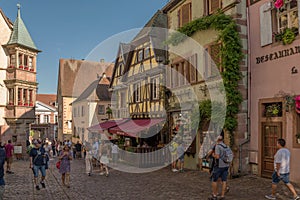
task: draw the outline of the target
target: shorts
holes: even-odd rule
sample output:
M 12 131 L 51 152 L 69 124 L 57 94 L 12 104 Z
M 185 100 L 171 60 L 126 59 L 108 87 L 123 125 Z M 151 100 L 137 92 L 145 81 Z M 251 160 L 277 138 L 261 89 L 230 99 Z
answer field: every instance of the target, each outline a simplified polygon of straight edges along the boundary
M 184 154 L 180 156 L 179 159 L 180 162 L 184 162 Z
M 38 165 L 33 165 L 33 169 L 34 177 L 38 177 L 39 170 L 40 170 L 43 177 L 47 176 L 46 175 L 46 170 L 45 165 L 37 166 Z
M 177 154 L 175 153 L 176 154 L 171 154 L 171 162 L 176 162 L 177 158 Z
M 220 167 L 216 167 L 213 169 L 212 176 L 212 180 L 213 182 L 217 182 L 218 179 L 221 178 L 222 182 L 226 182 L 227 181 L 228 171 L 229 167 L 219 168 Z
M 6 160 L 7 163 L 10 164 L 13 162 L 13 157 L 7 157 Z
M 286 184 L 290 183 L 289 182 L 289 173 L 281 174 L 280 175 L 278 178 L 277 173 L 275 170 L 272 175 L 272 182 L 273 184 L 277 184 L 281 181 L 282 181 Z

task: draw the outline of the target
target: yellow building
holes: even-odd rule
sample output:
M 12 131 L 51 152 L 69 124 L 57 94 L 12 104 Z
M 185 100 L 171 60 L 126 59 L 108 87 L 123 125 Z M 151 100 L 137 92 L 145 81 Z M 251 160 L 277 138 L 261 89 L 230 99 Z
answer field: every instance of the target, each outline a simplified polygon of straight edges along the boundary
M 184 122 L 180 122 L 183 127 L 185 134 L 191 131 L 190 123 L 194 120 L 189 117 L 191 112 L 198 107 L 192 107 L 194 99 L 189 97 L 194 94 L 199 104 L 208 98 L 212 101 L 223 102 L 222 97 L 226 96 L 221 94 L 219 84 L 223 82 L 223 71 L 221 50 L 223 42 L 220 38 L 222 31 L 215 28 L 217 26 L 209 26 L 209 19 L 205 25 L 200 19 L 207 19 L 218 15 L 218 8 L 227 15 L 231 16 L 240 28 L 239 33 L 242 40 L 242 48 L 247 50 L 246 3 L 230 0 L 221 0 L 217 1 L 207 0 L 203 1 L 193 0 L 172 0 L 162 9 L 168 15 L 168 27 L 170 30 L 179 30 L 185 34 L 189 34 L 190 38 L 180 41 L 175 45 L 171 43 L 168 48 L 169 52 L 169 67 L 167 71 L 167 80 L 166 85 L 171 89 L 172 93 L 170 104 L 168 111 L 170 118 L 170 128 L 173 134 L 176 134 L 177 121 L 181 121 L 185 117 Z M 239 160 L 239 152 L 248 155 L 247 151 L 240 152 L 236 150 L 241 149 L 243 141 L 248 139 L 247 134 L 247 73 L 247 57 L 240 64 L 241 73 L 245 76 L 243 80 L 239 82 L 238 88 L 242 95 L 243 100 L 242 105 L 237 106 L 240 110 L 237 116 L 238 121 L 238 125 L 234 132 L 234 142 L 236 157 L 235 164 L 235 172 L 243 170 L 247 171 L 246 167 L 241 169 L 241 163 L 247 163 L 246 155 L 243 160 Z M 200 148 L 202 148 L 201 154 L 209 148 L 214 139 L 207 138 L 215 138 L 221 131 L 223 127 L 213 123 L 205 123 L 202 127 L 198 127 L 199 131 L 194 140 L 187 150 L 185 157 L 185 167 L 193 169 L 201 168 L 202 164 L 198 157 Z M 202 27 L 198 28 L 195 22 L 202 23 Z M 225 136 L 226 142 L 229 143 L 228 136 L 226 133 Z M 180 102 L 189 105 L 183 108 Z M 206 143 L 206 150 L 202 150 Z

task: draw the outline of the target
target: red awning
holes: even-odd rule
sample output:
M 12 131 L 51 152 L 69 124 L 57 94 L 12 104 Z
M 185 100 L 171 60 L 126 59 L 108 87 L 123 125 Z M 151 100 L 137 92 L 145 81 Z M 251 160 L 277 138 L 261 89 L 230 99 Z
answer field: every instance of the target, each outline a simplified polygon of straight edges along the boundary
M 113 134 L 116 134 L 130 136 L 136 137 L 139 132 L 147 129 L 155 125 L 164 121 L 166 120 L 163 118 L 152 118 L 150 119 L 130 119 L 124 123 L 120 124 L 117 126 L 110 128 L 109 127 L 109 132 Z
M 100 123 L 87 128 L 89 131 L 94 132 L 103 132 L 103 131 L 116 126 L 120 125 L 125 122 L 129 120 L 127 119 L 118 119 L 114 120 L 110 120 L 103 122 Z

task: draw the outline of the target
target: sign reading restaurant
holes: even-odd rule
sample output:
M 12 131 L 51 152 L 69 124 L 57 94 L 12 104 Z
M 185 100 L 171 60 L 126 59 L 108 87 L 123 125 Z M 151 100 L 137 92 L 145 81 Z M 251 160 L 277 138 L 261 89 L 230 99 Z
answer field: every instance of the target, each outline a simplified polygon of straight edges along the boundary
M 256 58 L 256 64 L 258 64 L 274 60 L 289 56 L 300 53 L 300 46 L 295 46 L 288 49 L 286 49 L 274 52 L 271 53 L 263 56 L 257 57 Z

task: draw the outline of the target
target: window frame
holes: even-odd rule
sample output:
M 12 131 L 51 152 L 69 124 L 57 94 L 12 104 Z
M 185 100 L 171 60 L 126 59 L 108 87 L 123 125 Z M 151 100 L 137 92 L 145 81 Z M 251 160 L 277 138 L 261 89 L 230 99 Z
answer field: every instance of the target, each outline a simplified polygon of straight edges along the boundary
M 104 115 L 105 113 L 105 105 L 98 105 L 98 115 Z
M 159 98 L 160 87 L 159 80 L 159 76 L 157 76 L 152 78 L 151 77 L 150 83 L 152 84 L 150 84 L 151 100 L 158 100 Z

